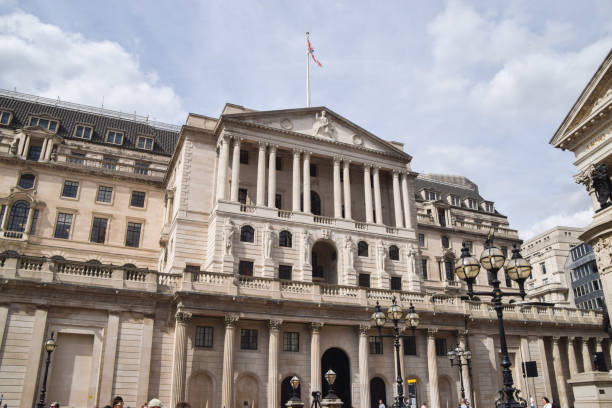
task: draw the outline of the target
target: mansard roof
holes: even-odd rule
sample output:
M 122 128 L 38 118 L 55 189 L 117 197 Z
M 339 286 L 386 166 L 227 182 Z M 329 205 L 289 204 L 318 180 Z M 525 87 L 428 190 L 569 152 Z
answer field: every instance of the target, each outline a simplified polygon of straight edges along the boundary
M 60 121 L 57 135 L 67 139 L 72 139 L 83 141 L 83 139 L 73 137 L 75 126 L 79 124 L 93 127 L 93 134 L 89 142 L 99 144 L 106 144 L 104 140 L 107 130 L 111 129 L 125 131 L 122 148 L 144 151 L 136 148 L 136 141 L 138 136 L 154 137 L 155 141 L 152 153 L 167 156 L 172 155 L 178 138 L 179 126 L 150 121 L 145 117 L 123 113 L 92 107 L 57 101 L 46 98 L 0 90 L 0 110 L 12 111 L 13 118 L 7 128 L 18 129 L 28 126 L 28 117 L 46 115 Z

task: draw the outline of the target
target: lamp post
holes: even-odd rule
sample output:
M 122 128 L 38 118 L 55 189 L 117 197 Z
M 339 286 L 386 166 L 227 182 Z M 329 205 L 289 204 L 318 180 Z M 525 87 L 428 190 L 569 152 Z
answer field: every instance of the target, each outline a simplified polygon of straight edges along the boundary
M 297 395 L 297 391 L 300 385 L 300 380 L 297 376 L 293 376 L 290 380 L 290 384 L 292 388 L 293 392 L 291 399 L 293 401 L 300 401 L 300 399 Z
M 45 404 L 46 385 L 47 383 L 48 371 L 50 363 L 50 359 L 51 353 L 55 350 L 56 346 L 56 342 L 54 339 L 54 333 L 52 332 L 50 338 L 45 342 L 44 347 L 47 352 L 47 356 L 44 375 L 40 393 L 40 399 L 38 405 L 37 403 L 37 408 L 44 408 Z
M 513 386 L 512 374 L 510 368 L 511 364 L 508 353 L 503 318 L 503 310 L 502 297 L 514 294 L 503 293 L 500 288 L 500 282 L 497 275 L 499 270 L 503 267 L 508 277 L 517 282 L 519 286 L 521 299 L 525 298 L 524 283 L 531 273 L 531 265 L 521 256 L 518 248 L 514 245 L 511 259 L 506 260 L 502 251 L 493 245 L 492 235 L 485 243 L 485 248 L 479 261 L 470 254 L 469 248 L 463 245 L 461 258 L 456 262 L 455 271 L 458 277 L 467 283 L 469 299 L 473 299 L 475 295 L 482 296 L 491 296 L 497 316 L 502 360 L 501 362 L 504 388 L 500 391 L 500 398 L 494 402 L 497 408 L 511 408 L 526 407 L 526 401 L 519 396 L 520 391 Z M 473 291 L 473 284 L 480 271 L 480 266 L 487 270 L 493 287 L 493 291 Z
M 458 346 L 453 350 L 448 351 L 448 357 L 451 363 L 451 367 L 456 366 L 459 368 L 460 381 L 461 389 L 461 398 L 466 401 L 468 406 L 470 401 L 466 400 L 465 393 L 462 368 L 467 365 L 467 367 L 471 369 L 471 353 L 468 349 L 467 351 Z
M 329 388 L 328 393 L 324 398 L 329 400 L 333 400 L 338 399 L 333 389 L 333 385 L 335 381 L 336 377 L 336 373 L 333 370 L 329 369 L 324 376 L 329 385 Z
M 386 317 L 380 306 L 378 300 L 374 312 L 371 318 L 376 326 L 378 331 L 378 337 L 382 340 L 383 337 L 389 337 L 394 339 L 395 359 L 397 378 L 397 393 L 393 407 L 402 408 L 406 407 L 403 389 L 403 382 L 401 369 L 400 342 L 401 337 L 399 327 L 399 322 L 403 316 L 403 311 L 397 303 L 395 295 L 392 299 L 392 304 L 387 311 L 388 318 L 393 321 L 393 335 L 382 335 L 382 329 L 386 322 Z M 416 312 L 414 307 L 411 303 L 409 309 L 405 317 L 407 324 L 412 330 L 413 337 L 415 330 L 419 323 L 420 317 Z

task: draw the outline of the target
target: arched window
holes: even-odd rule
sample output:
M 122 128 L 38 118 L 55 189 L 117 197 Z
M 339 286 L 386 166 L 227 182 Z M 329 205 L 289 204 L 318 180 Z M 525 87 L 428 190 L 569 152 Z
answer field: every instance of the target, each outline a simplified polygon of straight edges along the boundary
M 399 249 L 397 246 L 393 245 L 392 244 L 389 248 L 389 258 L 392 260 L 399 260 Z
M 9 217 L 7 229 L 10 231 L 24 232 L 30 207 L 29 203 L 25 201 L 18 201 L 13 204 Z
M 33 188 L 35 180 L 35 176 L 32 174 L 22 174 L 19 180 L 19 181 L 18 185 L 23 189 L 29 189 Z
M 443 248 L 448 249 L 450 245 L 449 244 L 449 240 L 447 236 L 442 236 L 442 238 L 441 239 Z
M 253 243 L 254 241 L 254 230 L 251 226 L 247 225 L 246 225 L 242 227 L 241 226 L 240 241 L 245 242 L 249 242 Z
M 448 259 L 446 259 L 444 265 L 445 263 L 445 266 L 446 280 L 450 281 L 454 281 L 454 264 L 452 260 Z
M 368 244 L 364 241 L 359 241 L 358 244 L 358 256 L 368 257 Z
M 292 233 L 286 230 L 285 231 L 281 231 L 279 234 L 279 247 L 286 247 L 291 248 L 292 246 Z

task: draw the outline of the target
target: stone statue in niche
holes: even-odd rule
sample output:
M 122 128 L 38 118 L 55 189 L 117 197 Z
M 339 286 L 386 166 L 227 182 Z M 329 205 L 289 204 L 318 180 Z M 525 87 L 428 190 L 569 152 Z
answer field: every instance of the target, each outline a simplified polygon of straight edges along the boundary
M 273 233 L 271 227 L 269 223 L 266 223 L 264 227 L 263 234 L 263 251 L 264 259 L 269 259 L 271 258 L 271 254 L 273 241 Z
M 376 254 L 377 270 L 380 271 L 385 271 L 385 264 L 387 255 L 385 247 L 382 241 L 379 240 L 377 244 L 376 250 Z
M 235 230 L 233 222 L 227 217 L 224 224 L 223 233 L 223 238 L 225 250 L 225 255 L 232 255 L 233 235 L 234 237 Z
M 333 138 L 334 130 L 329 120 L 326 115 L 326 111 L 324 109 L 319 116 L 319 114 L 315 114 L 315 121 L 313 125 L 313 135 L 322 135 L 328 137 Z
M 414 246 L 410 245 L 408 248 L 407 254 L 409 271 L 409 275 L 415 275 L 417 274 L 416 267 L 416 260 L 418 253 Z
M 309 232 L 307 230 L 303 230 L 303 244 L 302 248 L 303 252 L 303 261 L 304 265 L 310 265 L 310 259 L 312 248 L 313 243 L 313 239 Z
M 355 257 L 356 245 L 350 236 L 347 236 L 345 242 L 345 250 L 346 268 L 349 269 L 353 269 L 354 267 L 354 261 Z
M 603 163 L 600 163 L 596 165 L 592 165 L 587 169 L 583 171 L 575 177 L 577 183 L 585 184 L 588 190 L 592 188 L 595 192 L 598 201 L 600 205 L 599 211 L 604 209 L 612 205 L 612 184 L 609 177 L 607 165 Z

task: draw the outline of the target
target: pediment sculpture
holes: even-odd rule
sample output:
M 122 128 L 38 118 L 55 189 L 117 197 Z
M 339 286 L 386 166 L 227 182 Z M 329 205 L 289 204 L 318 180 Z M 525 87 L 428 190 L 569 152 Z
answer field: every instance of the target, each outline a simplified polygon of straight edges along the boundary
M 326 115 L 326 111 L 322 110 L 320 114 L 315 114 L 315 120 L 312 129 L 314 136 L 322 136 L 330 138 L 335 139 L 335 129 L 333 125 L 329 119 Z

